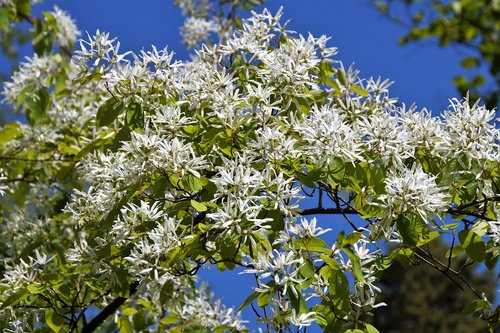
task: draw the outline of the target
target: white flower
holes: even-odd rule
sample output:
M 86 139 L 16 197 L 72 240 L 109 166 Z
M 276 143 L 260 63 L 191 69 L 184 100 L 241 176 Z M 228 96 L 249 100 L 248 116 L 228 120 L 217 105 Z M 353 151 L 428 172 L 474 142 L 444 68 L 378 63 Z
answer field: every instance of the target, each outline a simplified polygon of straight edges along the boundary
M 299 125 L 297 130 L 302 132 L 305 143 L 304 148 L 316 161 L 319 165 L 329 164 L 336 156 L 351 161 L 358 159 L 362 159 L 361 154 L 362 145 L 361 138 L 362 134 L 345 122 L 345 115 L 339 110 L 331 106 L 324 106 L 320 109 L 314 106 L 310 116 L 304 119 L 303 123 Z
M 379 112 L 364 118 L 359 123 L 361 132 L 363 137 L 367 144 L 366 149 L 375 153 L 385 163 L 395 164 L 399 166 L 403 165 L 403 160 L 409 157 L 413 156 L 414 151 L 409 142 L 408 134 L 405 127 L 401 125 L 399 118 L 396 114 L 387 111 L 385 112 Z
M 306 218 L 300 218 L 302 224 L 298 224 L 291 225 L 288 229 L 293 233 L 299 238 L 304 238 L 308 239 L 313 237 L 317 237 L 332 230 L 330 228 L 326 229 L 322 229 L 321 227 L 316 227 L 317 220 L 314 216 L 309 222 Z
M 109 37 L 109 33 L 101 33 L 98 29 L 93 37 L 87 31 L 88 40 L 80 39 L 80 50 L 75 51 L 75 54 L 72 60 L 77 65 L 87 69 L 87 62 L 93 60 L 91 67 L 105 66 L 100 68 L 101 72 L 105 72 L 111 68 L 114 64 L 119 63 L 125 59 L 125 57 L 131 52 L 127 52 L 122 54 L 119 53 L 120 45 L 116 38 L 110 39 Z
M 408 109 L 404 106 L 399 110 L 400 120 L 406 132 L 408 139 L 408 143 L 417 149 L 421 149 L 427 152 L 438 153 L 443 149 L 445 133 L 444 132 L 444 127 L 442 121 L 436 117 L 432 117 L 432 114 L 425 108 L 417 112 L 413 106 Z
M 181 29 L 181 35 L 185 44 L 189 47 L 195 47 L 203 42 L 207 41 L 210 33 L 215 33 L 219 31 L 219 27 L 215 20 L 207 20 L 203 18 L 189 17 L 185 20 L 183 27 Z
M 302 313 L 301 315 L 297 316 L 295 309 L 292 310 L 292 315 L 288 318 L 291 323 L 296 326 L 298 326 L 299 331 L 302 327 L 306 326 L 310 326 L 315 320 L 316 319 L 312 318 L 316 313 L 317 312 L 312 312 Z
M 300 265 L 304 262 L 304 258 L 296 252 L 290 251 L 285 251 L 281 252 L 277 250 L 263 254 L 259 253 L 256 261 L 252 263 L 253 268 L 245 269 L 240 273 L 251 273 L 258 274 L 258 278 L 260 282 L 258 290 L 266 292 L 265 291 L 267 287 L 262 281 L 268 277 L 272 277 L 277 286 L 283 287 L 283 294 L 286 294 L 289 288 L 297 296 L 297 292 L 293 285 L 295 284 L 299 284 L 303 281 L 296 277 L 300 269 Z
M 500 217 L 495 221 L 488 221 L 489 227 L 490 227 L 489 232 L 490 237 L 497 246 L 500 245 Z
M 2 93 L 9 104 L 16 105 L 19 99 L 29 100 L 28 98 L 38 99 L 39 98 L 36 94 L 39 89 L 47 87 L 47 78 L 56 76 L 61 67 L 62 58 L 53 54 L 49 55 L 39 56 L 35 54 L 32 58 L 26 57 L 26 62 L 21 63 L 18 70 L 12 76 L 11 81 L 3 83 L 3 89 Z M 33 90 L 24 90 L 29 87 Z
M 182 11 L 183 15 L 194 16 L 203 16 L 207 15 L 208 10 L 211 8 L 210 4 L 208 0 L 178 0 L 178 4 Z
M 498 161 L 500 160 L 498 135 L 499 131 L 492 122 L 495 115 L 495 110 L 488 110 L 477 101 L 474 105 L 470 106 L 468 96 L 461 101 L 455 99 L 451 100 L 451 110 L 446 111 L 442 114 L 445 120 L 445 125 L 448 133 L 447 142 L 449 155 L 456 156 L 462 153 L 466 155 L 469 159 L 473 158 L 486 159 Z
M 218 300 L 213 300 L 213 294 L 208 288 L 206 284 L 202 284 L 194 296 L 195 297 L 186 297 L 184 306 L 180 309 L 176 311 L 178 316 L 183 319 L 184 322 L 197 324 L 207 329 L 213 329 L 222 326 L 228 326 L 232 328 L 231 330 L 243 330 L 245 321 L 240 318 L 240 314 L 235 312 L 232 308 L 227 308 Z
M 301 152 L 295 147 L 297 140 L 288 138 L 280 127 L 275 128 L 265 127 L 264 129 L 259 129 L 255 132 L 256 138 L 252 143 L 252 145 L 259 157 L 263 158 L 267 161 L 274 162 L 278 162 L 284 159 L 297 157 Z
M 48 13 L 53 16 L 56 21 L 57 27 L 55 38 L 56 43 L 58 43 L 62 47 L 71 47 L 80 34 L 74 21 L 68 14 L 68 13 L 62 10 L 55 6 L 53 11 Z
M 425 173 L 419 165 L 417 168 L 403 170 L 403 172 L 389 175 L 385 181 L 387 194 L 379 196 L 379 198 L 389 210 L 390 215 L 396 215 L 411 210 L 416 210 L 424 220 L 427 220 L 427 216 L 433 213 L 439 213 L 445 211 L 449 205 L 449 195 L 443 192 L 443 188 L 437 186 L 435 181 L 436 177 Z

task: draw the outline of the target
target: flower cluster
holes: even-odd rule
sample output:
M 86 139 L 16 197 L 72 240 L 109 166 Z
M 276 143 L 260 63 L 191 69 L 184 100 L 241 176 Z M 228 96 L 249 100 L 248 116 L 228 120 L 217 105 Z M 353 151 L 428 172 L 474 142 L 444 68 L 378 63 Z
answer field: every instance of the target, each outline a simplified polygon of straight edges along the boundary
M 416 210 L 423 220 L 427 220 L 427 215 L 433 213 L 440 213 L 447 209 L 449 196 L 443 190 L 443 188 L 438 187 L 435 181 L 436 177 L 426 174 L 420 166 L 412 170 L 410 169 L 405 169 L 401 175 L 390 175 L 385 181 L 387 194 L 381 195 L 379 198 L 389 210 L 389 214 L 394 215 L 402 214 L 410 210 Z
M 62 47 L 72 47 L 77 39 L 80 35 L 74 20 L 64 11 L 55 6 L 53 12 L 49 12 L 45 15 L 52 15 L 56 23 L 57 27 L 55 37 L 55 42 Z

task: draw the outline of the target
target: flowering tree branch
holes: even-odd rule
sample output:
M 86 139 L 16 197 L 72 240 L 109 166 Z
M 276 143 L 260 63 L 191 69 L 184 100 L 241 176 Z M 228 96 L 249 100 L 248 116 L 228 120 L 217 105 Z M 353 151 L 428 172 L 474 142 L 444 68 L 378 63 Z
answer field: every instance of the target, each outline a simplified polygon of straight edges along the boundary
M 47 330 L 92 332 L 105 323 L 111 329 L 170 330 L 247 332 L 240 310 L 250 306 L 267 331 L 297 331 L 316 323 L 329 332 L 341 332 L 352 326 L 375 332 L 366 319 L 377 306 L 378 279 L 393 260 L 422 260 L 464 287 L 460 272 L 450 270 L 452 260 L 460 253 L 492 270 L 500 255 L 499 187 L 500 131 L 494 126 L 494 112 L 468 100 L 452 100 L 450 108 L 437 118 L 424 109 L 398 107 L 389 94 L 389 80 L 361 79 L 353 68 L 346 69 L 337 59 L 327 37 L 301 36 L 288 31 L 281 19 L 282 11 L 253 13 L 229 34 L 227 19 L 237 22 L 238 8 L 254 8 L 256 1 L 244 0 L 228 4 L 229 14 L 210 18 L 212 1 L 178 1 L 188 19 L 181 33 L 190 47 L 207 41 L 190 61 L 174 61 L 172 52 L 155 48 L 135 54 L 121 51 L 117 40 L 100 31 L 82 41 L 69 63 L 52 49 L 52 44 L 72 46 L 78 33 L 71 18 L 58 8 L 46 13 L 37 41 L 37 55 L 28 59 L 4 86 L 5 101 L 26 114 L 28 124 L 12 123 L 0 128 L 0 205 L 3 221 L 0 230 L 0 257 L 4 270 L 0 276 L 0 323 L 19 331 Z M 222 271 L 238 267 L 255 277 L 255 285 L 238 311 L 224 307 L 197 277 L 202 266 L 215 266 Z M 420 249 L 434 239 L 450 233 L 459 237 L 446 266 Z M 494 319 L 499 310 L 477 292 L 472 310 Z M 353 228 L 346 231 L 341 223 L 323 229 L 324 222 L 311 215 L 342 216 Z M 462 215 L 475 218 L 462 224 L 444 223 L 446 217 Z M 97 316 L 86 324 L 84 309 L 99 308 Z M 362 228 L 356 228 L 354 215 L 370 222 Z M 392 243 L 399 245 L 389 253 L 380 252 L 380 247 Z M 335 228 L 336 240 L 322 236 Z M 224 34 L 209 43 L 212 34 Z

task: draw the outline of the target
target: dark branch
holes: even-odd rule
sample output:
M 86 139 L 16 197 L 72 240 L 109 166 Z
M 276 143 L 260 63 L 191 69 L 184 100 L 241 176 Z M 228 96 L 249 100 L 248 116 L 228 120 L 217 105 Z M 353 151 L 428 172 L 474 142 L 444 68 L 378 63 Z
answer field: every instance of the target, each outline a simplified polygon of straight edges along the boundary
M 327 208 L 318 207 L 314 208 L 311 208 L 307 209 L 299 210 L 299 214 L 304 216 L 308 215 L 325 214 L 357 214 L 357 213 L 354 209 L 350 208 L 337 208 L 339 207 L 331 208 Z
M 448 210 L 448 213 L 452 215 L 461 215 L 470 216 L 482 219 L 486 221 L 494 221 L 496 220 L 482 213 L 467 211 L 469 210 L 464 210 L 456 208 L 452 208 Z
M 118 297 L 109 304 L 95 317 L 86 325 L 83 328 L 81 332 L 84 333 L 90 333 L 97 329 L 108 317 L 117 311 L 120 307 L 122 305 L 126 302 L 128 298 Z M 139 282 L 133 282 L 130 286 L 130 295 L 132 295 L 136 292 Z

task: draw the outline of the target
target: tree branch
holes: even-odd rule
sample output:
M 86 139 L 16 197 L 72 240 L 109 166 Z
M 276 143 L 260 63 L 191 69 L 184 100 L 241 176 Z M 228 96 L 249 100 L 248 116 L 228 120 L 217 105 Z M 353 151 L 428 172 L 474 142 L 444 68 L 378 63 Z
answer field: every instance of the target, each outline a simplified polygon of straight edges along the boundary
M 95 317 L 86 325 L 83 328 L 81 332 L 84 333 L 91 333 L 96 329 L 111 315 L 123 305 L 128 298 L 118 297 L 109 304 Z M 135 282 L 131 283 L 130 288 L 130 297 L 136 292 L 139 282 Z
M 449 214 L 454 215 L 463 215 L 470 216 L 482 219 L 488 221 L 494 221 L 496 220 L 492 218 L 487 216 L 486 215 L 481 213 L 468 211 L 454 208 L 450 208 L 448 211 Z
M 329 208 L 315 207 L 317 208 L 312 208 L 300 210 L 298 211 L 300 215 L 307 216 L 305 215 L 326 214 L 357 214 L 357 213 L 354 209 L 348 208 L 339 208 L 337 207 L 333 208 Z

